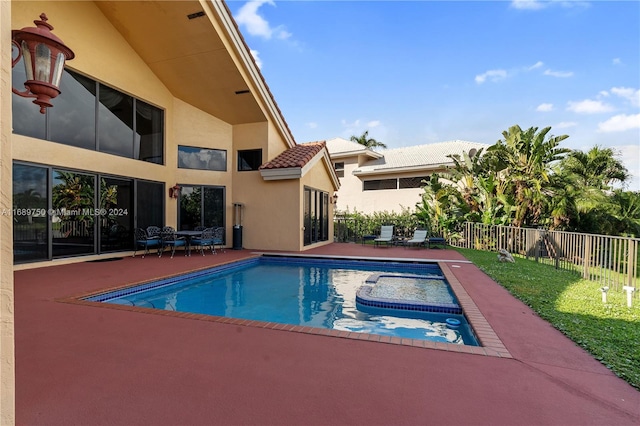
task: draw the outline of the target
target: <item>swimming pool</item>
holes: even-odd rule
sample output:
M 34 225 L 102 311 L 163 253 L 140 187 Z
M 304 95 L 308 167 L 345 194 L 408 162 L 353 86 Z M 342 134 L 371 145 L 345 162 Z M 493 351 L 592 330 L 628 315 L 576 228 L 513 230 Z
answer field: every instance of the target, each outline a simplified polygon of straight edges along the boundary
M 479 345 L 471 328 L 462 314 L 397 309 L 393 306 L 357 306 L 356 293 L 361 285 L 373 276 L 405 276 L 409 274 L 426 278 L 443 277 L 438 265 L 433 263 L 356 260 L 334 260 L 315 258 L 262 256 L 213 268 L 89 297 L 84 300 L 217 316 L 356 332 L 474 346 Z M 447 325 L 447 319 L 457 319 L 461 325 L 455 329 Z

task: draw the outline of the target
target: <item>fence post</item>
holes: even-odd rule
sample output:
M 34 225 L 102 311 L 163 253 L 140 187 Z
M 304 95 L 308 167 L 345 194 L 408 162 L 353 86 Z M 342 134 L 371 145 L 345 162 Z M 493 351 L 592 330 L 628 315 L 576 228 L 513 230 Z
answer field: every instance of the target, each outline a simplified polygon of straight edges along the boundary
M 628 273 L 627 280 L 627 286 L 633 287 L 633 282 L 635 277 L 637 264 L 636 265 L 637 247 L 637 242 L 629 240 L 629 244 L 627 264 L 628 265 L 627 272 Z
M 585 235 L 584 240 L 583 263 L 583 279 L 589 279 L 589 274 L 591 254 L 591 238 L 589 235 Z

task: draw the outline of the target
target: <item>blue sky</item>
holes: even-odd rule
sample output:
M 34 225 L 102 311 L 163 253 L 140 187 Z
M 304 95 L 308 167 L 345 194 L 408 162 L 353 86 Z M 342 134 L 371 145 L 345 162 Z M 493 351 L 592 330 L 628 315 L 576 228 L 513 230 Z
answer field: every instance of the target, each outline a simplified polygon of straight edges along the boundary
M 640 191 L 640 2 L 634 1 L 354 1 L 232 1 L 227 2 L 294 136 L 298 143 L 362 134 L 367 129 L 370 136 L 393 148 L 457 139 L 493 144 L 502 137 L 502 132 L 516 123 L 523 128 L 552 126 L 551 135 L 569 134 L 562 147 L 586 151 L 596 145 L 614 148 L 634 178 L 626 189 Z

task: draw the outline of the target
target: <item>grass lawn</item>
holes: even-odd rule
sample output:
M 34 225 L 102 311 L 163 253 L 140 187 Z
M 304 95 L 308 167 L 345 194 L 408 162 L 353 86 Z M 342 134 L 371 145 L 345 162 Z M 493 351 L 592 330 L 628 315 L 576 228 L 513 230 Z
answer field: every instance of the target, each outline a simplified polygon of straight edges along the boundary
M 607 293 L 607 304 L 602 302 L 601 284 L 583 279 L 575 272 L 556 270 L 553 266 L 541 264 L 522 258 L 517 258 L 515 263 L 498 263 L 496 253 L 479 251 L 468 249 L 456 249 L 516 297 L 529 306 L 544 319 L 586 350 L 615 373 L 636 388 L 640 390 L 640 299 L 635 295 L 632 308 L 627 308 L 625 291 L 612 289 Z

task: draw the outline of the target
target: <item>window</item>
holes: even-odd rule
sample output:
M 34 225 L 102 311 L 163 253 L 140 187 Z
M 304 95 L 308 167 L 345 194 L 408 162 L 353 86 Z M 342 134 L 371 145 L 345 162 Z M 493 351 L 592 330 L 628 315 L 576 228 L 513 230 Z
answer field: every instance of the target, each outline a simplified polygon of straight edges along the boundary
M 197 186 L 181 185 L 181 189 L 179 199 L 178 221 L 180 230 L 193 230 L 198 227 L 223 227 L 225 223 L 224 210 L 225 202 L 225 188 L 212 186 Z
M 61 80 L 61 91 L 66 95 L 57 97 L 53 103 L 54 107 L 48 109 L 46 114 L 41 114 L 29 99 L 16 95 L 12 97 L 14 133 L 78 147 L 99 151 L 163 165 L 164 125 L 164 111 L 124 93 L 65 68 Z M 24 66 L 20 63 L 13 68 L 13 81 L 25 81 Z
M 429 180 L 429 176 L 422 176 L 422 177 L 400 178 L 399 181 L 399 187 L 400 189 L 411 188 L 421 188 L 425 186 L 426 185 L 422 182 L 425 180 Z
M 382 180 L 371 180 L 363 182 L 363 191 L 378 190 L 393 189 L 397 189 L 397 179 L 384 179 Z
M 251 150 L 238 150 L 238 171 L 247 171 L 258 170 L 262 162 L 262 149 L 255 149 Z
M 321 241 L 327 241 L 329 232 L 329 193 L 309 188 L 304 188 L 304 245 L 312 244 Z
M 181 168 L 206 170 L 223 171 L 227 170 L 226 164 L 227 154 L 225 150 L 209 149 L 185 146 L 178 146 L 178 167 Z
M 340 178 L 344 177 L 344 162 L 337 162 L 333 164 L 337 175 Z
M 160 226 L 164 225 L 164 184 L 157 182 L 140 181 L 132 178 L 107 176 L 89 172 L 67 170 L 17 162 L 13 164 L 14 252 L 14 263 L 49 260 L 53 258 L 131 250 L 133 246 L 132 231 L 135 227 Z

